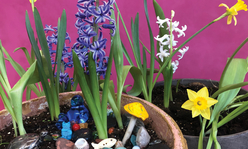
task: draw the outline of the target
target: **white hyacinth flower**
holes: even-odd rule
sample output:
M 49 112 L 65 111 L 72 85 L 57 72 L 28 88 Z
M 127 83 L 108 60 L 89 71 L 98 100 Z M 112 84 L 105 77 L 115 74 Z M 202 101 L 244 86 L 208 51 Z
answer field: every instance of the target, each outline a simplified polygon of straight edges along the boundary
M 166 34 L 161 37 L 160 38 L 158 34 L 156 37 L 154 37 L 158 42 L 159 40 L 160 52 L 155 56 L 158 56 L 163 63 L 163 57 L 168 57 L 171 53 L 170 52 L 174 52 L 173 51 L 173 49 L 178 49 L 173 46 L 176 46 L 178 41 L 175 41 L 173 32 L 179 33 L 177 35 L 178 39 L 179 38 L 182 36 L 185 36 L 185 33 L 184 33 L 187 29 L 187 25 L 181 26 L 181 30 L 178 26 L 179 26 L 179 21 L 176 21 L 172 22 L 174 15 L 175 17 L 175 13 L 172 9 L 171 14 L 171 19 L 168 18 L 164 19 L 160 19 L 159 15 L 158 17 L 157 15 L 157 22 L 155 23 L 158 23 L 160 28 L 163 27 L 161 28 L 165 27 L 162 25 L 165 23 L 167 23 L 167 29 L 170 33 L 171 34 Z M 175 73 L 176 69 L 177 69 L 179 64 L 179 60 L 181 60 L 186 52 L 188 51 L 189 47 L 184 47 L 186 48 L 180 49 L 177 51 L 181 54 L 178 55 L 179 59 L 172 62 L 171 63 L 171 64 L 173 68 L 173 73 Z M 164 46 L 168 46 L 171 51 L 169 52 L 166 50 L 162 50 Z M 171 42 L 172 44 L 172 45 L 170 44 Z
M 179 62 L 180 61 L 176 60 L 171 63 L 171 64 L 173 68 L 173 72 L 174 74 L 177 69 L 179 64 Z
M 179 60 L 182 59 L 185 53 L 188 51 L 189 47 L 188 46 L 184 48 L 179 50 L 178 52 L 182 53 L 180 54 L 182 55 L 178 55 L 179 57 L 178 61 Z
M 182 35 L 185 36 L 185 33 L 184 32 L 187 28 L 186 24 L 185 26 L 182 26 L 182 29 L 176 28 L 175 27 L 175 31 L 179 33 L 178 36 L 178 38 L 182 36 Z
M 159 41 L 161 45 L 165 46 L 166 45 L 170 45 L 170 39 L 169 35 L 165 34 L 165 35 L 161 37 L 160 38 L 158 34 L 157 37 L 153 37 L 158 41 Z M 178 41 L 176 41 L 175 42 L 174 37 L 172 34 L 172 46 L 176 46 Z
M 166 49 L 164 50 L 163 51 L 163 47 L 161 44 L 160 49 L 160 53 L 157 53 L 156 56 L 158 56 L 163 63 L 163 58 L 166 57 L 167 57 L 171 54 L 169 53 L 168 53 Z
M 167 23 L 168 23 L 170 19 L 168 18 L 164 19 L 160 19 L 159 15 L 158 17 L 157 15 L 157 22 L 155 23 L 159 24 L 159 28 L 164 28 L 163 24 L 166 22 Z

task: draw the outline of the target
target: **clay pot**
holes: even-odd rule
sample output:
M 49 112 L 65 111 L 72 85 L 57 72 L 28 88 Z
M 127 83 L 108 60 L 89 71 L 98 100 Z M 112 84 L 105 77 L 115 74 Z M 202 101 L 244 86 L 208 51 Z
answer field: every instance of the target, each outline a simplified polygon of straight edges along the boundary
M 229 135 L 217 136 L 217 139 L 220 144 L 222 149 L 246 149 L 248 145 L 248 130 L 242 132 Z M 196 83 L 201 83 L 208 87 L 218 86 L 219 85 L 218 81 L 209 80 L 201 79 L 181 79 L 180 84 L 185 85 L 187 85 L 193 82 Z M 185 139 L 187 140 L 188 148 L 191 149 L 198 149 L 198 143 L 199 137 L 197 136 L 184 135 Z M 205 149 L 208 141 L 208 137 L 204 137 L 203 146 Z M 247 93 L 247 91 L 241 88 L 240 93 L 243 94 Z M 172 85 L 176 85 L 178 80 L 173 80 Z M 214 145 L 212 145 L 211 149 L 214 149 Z
M 149 118 L 144 122 L 146 123 L 150 123 L 155 131 L 159 138 L 166 141 L 167 145 L 172 149 L 188 149 L 186 141 L 184 138 L 182 133 L 175 121 L 168 115 L 163 111 L 151 103 L 139 98 L 127 95 L 123 95 L 122 98 L 122 103 L 120 104 L 124 105 L 133 102 L 140 102 L 146 109 L 149 114 Z M 23 117 L 31 116 L 36 115 L 46 110 L 44 108 L 48 106 L 45 97 L 40 97 L 24 102 L 23 103 Z M 0 110 L 0 131 L 2 128 L 3 130 L 5 125 L 10 125 L 12 121 L 11 116 L 6 110 L 2 110 L 1 112 Z M 59 96 L 61 105 L 66 104 L 70 104 L 70 100 L 73 96 L 78 94 L 82 95 L 83 94 L 79 91 L 75 92 L 73 92 L 61 93 Z M 126 113 L 125 112 L 123 108 L 121 109 L 122 113 Z

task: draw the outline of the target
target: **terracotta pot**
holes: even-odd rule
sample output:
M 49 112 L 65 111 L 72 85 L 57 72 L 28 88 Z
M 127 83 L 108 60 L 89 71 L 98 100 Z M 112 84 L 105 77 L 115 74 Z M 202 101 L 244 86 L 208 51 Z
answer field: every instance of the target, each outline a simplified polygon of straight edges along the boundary
M 217 139 L 220 144 L 222 149 L 247 149 L 248 147 L 248 130 L 242 132 L 229 135 L 217 136 Z M 184 85 L 188 85 L 190 83 L 195 82 L 199 82 L 204 84 L 205 86 L 210 87 L 217 86 L 219 85 L 218 81 L 209 80 L 201 79 L 181 79 L 180 84 Z M 199 137 L 197 136 L 184 135 L 185 139 L 187 140 L 188 148 L 191 149 L 197 149 L 198 147 L 198 143 Z M 204 147 L 205 149 L 208 141 L 208 137 L 204 137 Z M 247 93 L 247 91 L 241 88 L 240 93 L 243 94 Z M 173 80 L 173 85 L 176 85 L 178 80 Z M 214 149 L 213 144 L 211 149 Z
M 183 136 L 181 131 L 178 126 L 172 118 L 163 111 L 154 105 L 142 99 L 135 97 L 127 95 L 123 95 L 122 98 L 122 105 L 133 102 L 139 102 L 143 104 L 149 114 L 149 118 L 144 122 L 146 123 L 150 123 L 157 134 L 159 138 L 166 141 L 168 146 L 172 149 L 188 149 L 186 141 Z M 44 111 L 45 111 L 45 107 L 47 107 L 47 103 L 45 97 L 40 97 L 23 103 L 23 115 L 24 117 L 36 115 Z M 10 125 L 12 120 L 10 115 L 6 110 L 2 110 L 1 112 L 0 110 L 0 130 L 4 128 L 5 125 Z M 73 96 L 78 94 L 83 95 L 79 91 L 75 92 L 61 93 L 59 96 L 61 105 L 66 104 L 70 104 L 70 100 Z M 124 113 L 125 112 L 123 108 L 122 109 L 122 113 Z

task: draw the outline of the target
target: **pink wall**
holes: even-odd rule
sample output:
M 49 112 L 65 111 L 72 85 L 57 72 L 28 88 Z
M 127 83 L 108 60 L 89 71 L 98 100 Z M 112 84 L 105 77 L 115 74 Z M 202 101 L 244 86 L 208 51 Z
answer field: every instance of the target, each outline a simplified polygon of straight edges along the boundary
M 189 46 L 189 50 L 181 61 L 178 69 L 174 75 L 174 78 L 201 78 L 206 79 L 219 80 L 222 71 L 227 59 L 243 40 L 248 36 L 247 19 L 248 14 L 244 11 L 240 11 L 237 17 L 238 23 L 235 27 L 233 22 L 227 26 L 225 18 L 213 24 L 186 45 Z M 14 49 L 18 47 L 25 47 L 30 51 L 31 46 L 26 32 L 25 23 L 25 11 L 27 10 L 31 18 L 32 13 L 30 4 L 28 0 L 14 0 L 8 1 L 6 0 L 1 3 L 0 16 L 0 39 L 4 47 L 8 50 L 12 57 L 24 67 L 27 68 L 28 64 L 24 54 L 20 51 L 13 53 Z M 165 12 L 166 17 L 170 17 L 170 11 L 175 10 L 175 15 L 174 19 L 180 22 L 179 26 L 187 25 L 186 36 L 179 41 L 179 45 L 181 43 L 201 28 L 214 19 L 225 13 L 225 7 L 217 7 L 220 3 L 224 2 L 223 0 L 208 1 L 188 0 L 173 1 L 165 0 L 157 0 Z M 61 14 L 63 9 L 65 9 L 67 14 L 67 30 L 72 40 L 72 44 L 74 43 L 77 37 L 77 31 L 74 25 L 76 20 L 75 15 L 77 11 L 77 0 L 65 1 L 67 0 L 38 0 L 35 4 L 39 11 L 44 25 L 49 24 L 56 26 L 58 18 Z M 130 31 L 130 20 L 135 17 L 136 13 L 139 13 L 140 17 L 140 38 L 149 48 L 149 35 L 145 18 L 143 2 L 142 0 L 116 0 L 120 9 L 129 31 Z M 156 22 L 156 17 L 153 9 L 152 0 L 148 0 L 148 9 L 152 28 L 154 36 L 156 36 L 158 29 Z M 11 65 L 7 62 L 7 70 L 12 87 L 19 79 L 19 76 L 15 72 Z M 248 45 L 245 45 L 237 55 L 240 58 L 247 58 L 247 53 Z M 121 27 L 121 38 L 129 50 L 131 50 L 126 36 L 122 26 Z M 228 6 L 234 5 L 237 1 L 235 0 L 225 0 L 225 2 Z M 0 109 L 3 108 L 2 102 L 0 102 Z M 109 51 L 109 43 L 106 50 Z

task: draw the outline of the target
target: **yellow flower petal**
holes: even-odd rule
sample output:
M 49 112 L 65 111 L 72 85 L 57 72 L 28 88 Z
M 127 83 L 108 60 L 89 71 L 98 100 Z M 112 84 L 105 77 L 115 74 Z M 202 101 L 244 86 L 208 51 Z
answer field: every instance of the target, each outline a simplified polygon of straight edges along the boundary
M 32 2 L 32 0 L 28 0 L 30 1 L 31 4 Z M 34 0 L 35 3 L 37 0 Z
M 192 110 L 193 105 L 194 107 L 194 102 L 190 101 L 192 100 L 188 100 L 185 102 L 184 103 L 184 104 L 180 107 L 188 110 Z
M 205 97 L 209 97 L 209 95 L 207 87 L 204 87 L 197 92 L 198 96 Z
M 207 107 L 210 107 L 218 102 L 219 101 L 212 98 L 208 98 L 207 101 Z
M 201 115 L 201 111 L 194 107 L 192 107 L 192 118 L 193 118 L 199 115 L 200 113 Z
M 205 87 L 204 87 L 197 92 L 197 93 L 189 89 L 187 89 L 187 93 L 188 93 L 189 100 L 186 101 L 181 107 L 185 109 L 193 111 L 192 112 L 192 116 L 193 118 L 199 115 L 200 113 L 204 118 L 209 119 L 210 119 L 210 107 L 218 102 L 218 101 L 210 97 L 209 96 L 208 89 Z
M 201 111 L 202 118 L 203 116 L 204 118 L 209 120 L 210 118 L 210 108 L 208 108 Z
M 229 8 L 226 4 L 222 3 L 218 6 L 220 7 L 223 6 L 227 8 L 228 10 Z
M 234 16 L 230 15 L 229 15 L 227 20 L 227 24 L 231 24 L 232 21 L 232 17 Z
M 238 0 L 238 2 L 233 6 L 229 9 L 229 7 L 225 4 L 223 4 L 223 3 L 218 6 L 222 6 L 226 7 L 226 13 L 222 16 L 226 17 L 224 16 L 228 16 L 227 23 L 227 24 L 231 24 L 232 18 L 233 17 L 235 22 L 235 26 L 237 24 L 237 20 L 235 16 L 236 15 L 238 15 L 238 11 L 245 10 L 243 11 L 247 11 L 247 6 L 244 2 L 243 0 Z M 219 19 L 220 18 L 216 19 L 219 20 Z
M 198 96 L 196 92 L 189 89 L 187 89 L 187 92 L 189 100 L 191 100 L 191 101 L 195 99 L 196 97 L 197 99 L 197 95 Z
M 235 16 L 233 16 L 234 22 L 235 22 L 234 24 L 236 27 L 237 21 L 237 20 Z

